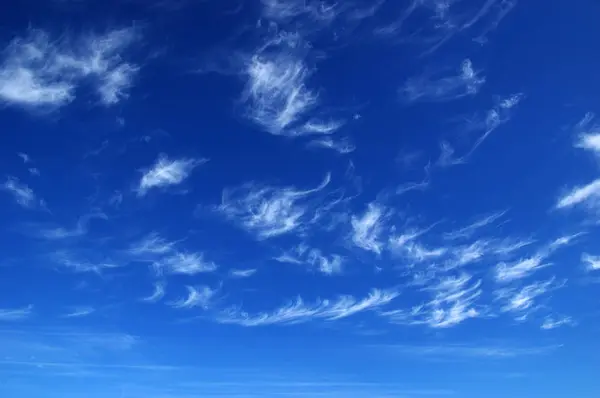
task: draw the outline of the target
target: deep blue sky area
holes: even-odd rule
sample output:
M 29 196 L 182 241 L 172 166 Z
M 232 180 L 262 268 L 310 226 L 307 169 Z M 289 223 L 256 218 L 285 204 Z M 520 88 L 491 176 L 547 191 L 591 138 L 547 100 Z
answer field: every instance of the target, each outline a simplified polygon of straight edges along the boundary
M 330 1 L 314 0 L 6 0 L 0 5 L 0 396 L 10 398 L 276 398 L 565 397 L 594 398 L 600 396 L 597 380 L 600 325 L 600 230 L 600 73 L 600 2 L 593 0 L 369 0 Z

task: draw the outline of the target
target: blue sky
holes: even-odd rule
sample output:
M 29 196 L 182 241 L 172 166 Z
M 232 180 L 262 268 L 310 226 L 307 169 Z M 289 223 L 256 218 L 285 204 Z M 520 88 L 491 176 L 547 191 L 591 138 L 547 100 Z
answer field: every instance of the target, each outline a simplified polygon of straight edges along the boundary
M 596 397 L 600 392 L 596 382 L 599 323 L 598 288 L 600 281 L 600 121 L 598 105 L 600 58 L 595 50 L 600 4 L 595 1 L 441 0 L 317 1 L 305 0 L 42 1 L 25 0 L 0 5 L 0 171 L 0 362 L 1 396 L 66 398 L 317 397 L 371 398 L 446 397 Z

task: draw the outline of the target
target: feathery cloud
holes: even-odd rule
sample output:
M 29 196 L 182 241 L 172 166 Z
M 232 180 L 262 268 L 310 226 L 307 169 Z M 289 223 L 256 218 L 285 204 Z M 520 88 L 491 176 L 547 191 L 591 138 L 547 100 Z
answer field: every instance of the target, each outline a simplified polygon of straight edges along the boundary
M 380 314 L 387 318 L 393 323 L 413 325 L 426 325 L 432 328 L 446 328 L 455 326 L 469 319 L 478 317 L 484 314 L 475 304 L 482 293 L 480 280 L 474 281 L 470 275 L 464 273 L 457 276 L 447 276 L 438 278 L 437 282 L 423 287 L 421 291 L 432 293 L 432 299 L 425 303 L 414 307 L 409 310 L 400 309 L 383 312 Z
M 143 298 L 140 300 L 147 302 L 154 303 L 160 301 L 164 296 L 166 292 L 166 283 L 160 282 L 156 282 L 154 285 L 154 289 L 151 295 Z
M 74 227 L 70 228 L 59 227 L 53 228 L 40 228 L 36 235 L 40 237 L 49 240 L 57 240 L 80 237 L 86 235 L 88 232 L 91 221 L 95 219 L 104 220 L 108 220 L 108 216 L 101 212 L 95 211 L 88 214 L 81 216 Z
M 229 275 L 234 278 L 246 278 L 251 276 L 255 274 L 257 271 L 256 269 L 233 269 L 229 271 Z
M 76 39 L 68 37 L 54 39 L 46 32 L 39 30 L 30 30 L 27 36 L 15 38 L 4 51 L 5 56 L 0 67 L 0 100 L 6 104 L 31 108 L 42 108 L 53 109 L 66 105 L 75 99 L 77 89 L 86 82 L 91 83 L 103 104 L 112 105 L 127 97 L 128 90 L 139 67 L 126 61 L 125 53 L 138 38 L 137 32 L 132 27 L 110 31 L 103 34 L 92 34 Z
M 148 168 L 144 173 L 138 185 L 137 190 L 138 196 L 144 196 L 150 189 L 162 189 L 180 184 L 189 177 L 193 170 L 198 166 L 206 162 L 208 159 L 193 159 L 185 158 L 174 160 L 170 160 L 165 156 L 160 156 L 152 167 Z
M 351 216 L 351 228 L 352 226 L 351 240 L 356 246 L 364 250 L 373 252 L 377 254 L 381 253 L 385 243 L 382 236 L 385 226 L 385 222 L 389 214 L 388 210 L 378 203 L 373 202 L 369 204 L 367 208 L 361 216 Z
M 261 47 L 246 63 L 245 73 L 246 85 L 242 98 L 247 107 L 247 117 L 273 135 L 296 136 L 319 134 L 331 134 L 341 126 L 340 121 L 326 121 L 309 117 L 308 113 L 316 108 L 319 103 L 319 96 L 317 92 L 309 88 L 309 79 L 313 71 L 305 62 L 307 46 L 298 34 L 287 34 L 281 33 Z
M 493 359 L 508 359 L 526 356 L 541 355 L 547 354 L 557 349 L 560 346 L 537 346 L 531 347 L 500 345 L 451 344 L 446 345 L 385 345 L 381 347 L 388 349 L 392 352 L 402 354 L 421 357 L 440 358 L 473 358 L 482 359 L 486 358 Z
M 334 139 L 330 137 L 324 137 L 317 139 L 311 140 L 308 144 L 309 147 L 324 148 L 331 149 L 341 154 L 345 154 L 353 152 L 357 148 L 347 139 Z
M 558 199 L 555 207 L 558 209 L 563 209 L 581 205 L 583 205 L 590 210 L 597 211 L 600 205 L 600 179 L 597 179 L 586 185 L 576 187 Z
M 581 257 L 581 260 L 584 264 L 586 269 L 590 271 L 599 271 L 600 269 L 600 256 L 596 256 L 585 253 L 583 253 Z
M 171 307 L 182 309 L 188 309 L 198 307 L 200 307 L 206 310 L 212 305 L 215 297 L 218 291 L 207 286 L 185 286 L 188 292 L 187 296 L 176 301 L 170 303 Z
M 541 326 L 540 325 L 541 329 L 548 330 L 555 329 L 564 326 L 572 326 L 576 324 L 571 317 L 561 317 L 557 318 L 549 316 L 545 318 Z
M 255 236 L 259 239 L 265 239 L 291 233 L 315 221 L 319 216 L 319 209 L 311 208 L 310 197 L 322 190 L 331 182 L 329 173 L 318 187 L 303 191 L 290 187 L 283 187 L 279 188 L 268 186 L 262 186 L 252 183 L 246 184 L 233 189 L 227 189 L 223 191 L 221 204 L 217 207 L 217 211 Z
M 0 321 L 16 321 L 25 319 L 30 317 L 33 313 L 33 307 L 34 306 L 30 305 L 22 308 L 6 309 L 0 308 Z
M 64 318 L 77 318 L 86 316 L 91 314 L 95 312 L 95 308 L 87 306 L 81 306 L 79 307 L 75 307 L 69 312 L 63 315 Z
M 107 258 L 103 258 L 97 261 L 91 261 L 87 259 L 82 259 L 73 252 L 66 250 L 61 250 L 56 252 L 51 256 L 54 262 L 74 272 L 81 273 L 91 272 L 90 273 L 102 274 L 103 271 L 120 267 L 119 265 Z
M 462 98 L 468 96 L 473 96 L 477 94 L 480 88 L 485 82 L 485 78 L 480 76 L 478 71 L 474 70 L 470 59 L 466 59 L 461 63 L 459 75 L 440 76 L 438 77 L 426 74 L 408 79 L 401 88 L 400 92 L 402 99 L 408 102 L 438 102 L 449 101 Z
M 503 301 L 504 305 L 500 308 L 504 312 L 508 312 L 516 314 L 521 319 L 525 319 L 528 315 L 536 310 L 535 300 L 546 293 L 564 286 L 564 283 L 557 283 L 554 278 L 544 281 L 538 281 L 520 288 L 506 288 L 497 290 L 496 295 L 497 299 Z
M 20 182 L 17 178 L 9 177 L 4 184 L 0 186 L 0 190 L 3 190 L 11 194 L 19 205 L 26 208 L 31 208 L 39 205 L 43 205 L 43 201 L 38 200 L 35 195 L 32 189 L 25 184 Z
M 176 252 L 161 259 L 154 263 L 155 268 L 160 272 L 166 271 L 171 273 L 178 274 L 194 275 L 200 273 L 207 273 L 215 271 L 218 267 L 215 263 L 205 260 L 203 253 L 180 252 Z
M 177 242 L 168 241 L 155 232 L 153 232 L 131 245 L 128 251 L 131 254 L 135 256 L 144 256 L 163 255 L 172 252 Z
M 282 254 L 274 259 L 279 262 L 303 265 L 308 265 L 312 268 L 326 275 L 338 274 L 342 272 L 343 257 L 335 254 L 328 256 L 324 255 L 321 250 L 314 248 L 310 248 L 306 245 L 302 244 L 296 246 L 292 251 Z
M 302 298 L 298 297 L 293 301 L 271 312 L 264 312 L 256 314 L 249 314 L 236 308 L 223 311 L 217 319 L 218 322 L 228 324 L 236 324 L 244 326 L 258 326 L 278 324 L 294 324 L 308 322 L 316 319 L 333 320 L 345 318 L 362 312 L 375 310 L 388 304 L 398 296 L 398 292 L 373 289 L 366 298 L 360 299 L 350 296 L 341 296 L 334 300 L 319 299 L 312 303 L 305 303 Z
M 464 227 L 444 234 L 444 238 L 448 240 L 466 239 L 471 237 L 474 233 L 483 228 L 493 223 L 504 216 L 506 214 L 506 210 L 501 212 L 496 212 L 482 217 L 476 220 L 472 223 Z

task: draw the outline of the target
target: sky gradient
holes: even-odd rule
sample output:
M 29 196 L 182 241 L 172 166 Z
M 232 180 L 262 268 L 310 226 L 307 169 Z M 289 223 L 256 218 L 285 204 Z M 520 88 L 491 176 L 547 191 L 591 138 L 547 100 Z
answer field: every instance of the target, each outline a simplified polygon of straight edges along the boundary
M 352 0 L 348 1 L 244 0 L 21 0 L 0 4 L 0 346 L 0 396 L 26 398 L 197 398 L 274 398 L 565 397 L 594 398 L 600 394 L 597 381 L 600 323 L 598 289 L 600 282 L 600 116 L 600 59 L 597 49 L 599 3 L 530 0 Z

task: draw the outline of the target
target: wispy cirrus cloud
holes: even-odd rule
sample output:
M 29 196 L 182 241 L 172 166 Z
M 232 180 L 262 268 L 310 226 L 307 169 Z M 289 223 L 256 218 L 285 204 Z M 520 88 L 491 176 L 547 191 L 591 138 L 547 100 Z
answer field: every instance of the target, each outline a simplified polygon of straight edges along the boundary
M 217 318 L 217 322 L 228 324 L 236 324 L 248 327 L 281 324 L 297 324 L 319 319 L 330 320 L 342 319 L 356 314 L 377 309 L 387 305 L 399 295 L 397 291 L 373 289 L 367 297 L 360 299 L 350 296 L 341 296 L 334 300 L 318 299 L 312 303 L 307 303 L 300 297 L 289 303 L 271 312 L 265 312 L 254 314 L 250 314 L 235 308 L 231 308 L 222 312 Z
M 175 250 L 176 242 L 172 241 L 168 241 L 155 232 L 151 232 L 140 240 L 133 243 L 128 250 L 129 253 L 134 256 L 141 256 L 141 257 L 167 254 Z
M 337 254 L 333 254 L 328 256 L 323 254 L 321 250 L 315 248 L 311 248 L 303 243 L 295 247 L 291 250 L 275 258 L 278 262 L 303 265 L 308 265 L 309 267 L 327 275 L 338 274 L 342 272 L 343 257 Z
M 308 147 L 319 148 L 324 148 L 333 150 L 341 154 L 347 154 L 355 151 L 356 147 L 355 145 L 351 143 L 349 139 L 345 138 L 335 139 L 331 137 L 325 137 L 312 140 L 308 143 Z
M 411 0 L 394 18 L 393 22 L 378 26 L 374 31 L 375 36 L 396 40 L 400 43 L 409 43 L 418 45 L 424 49 L 423 55 L 430 55 L 452 39 L 456 34 L 473 31 L 475 35 L 474 40 L 482 44 L 487 41 L 487 36 L 492 32 L 517 4 L 517 0 L 483 0 L 466 5 L 461 1 L 433 0 L 429 1 Z M 418 19 L 419 18 L 419 28 L 412 31 L 407 28 L 414 25 L 408 22 Z M 428 22 L 423 23 L 419 16 L 426 16 Z
M 29 108 L 56 109 L 71 102 L 76 98 L 78 88 L 87 81 L 93 85 L 101 102 L 105 105 L 112 105 L 127 97 L 129 89 L 139 69 L 138 65 L 127 61 L 127 53 L 132 45 L 138 40 L 139 34 L 133 27 L 108 31 L 103 34 L 90 34 L 77 38 L 65 35 L 55 38 L 45 31 L 32 29 L 24 36 L 14 38 L 4 51 L 4 55 L 0 69 L 0 101 L 6 104 Z
M 564 209 L 579 206 L 583 206 L 587 209 L 595 212 L 599 209 L 600 203 L 600 179 L 596 179 L 590 183 L 572 188 L 571 190 L 559 198 L 555 206 L 558 209 Z
M 596 271 L 600 270 L 600 256 L 591 255 L 587 253 L 583 253 L 581 257 L 581 261 L 585 266 L 586 270 L 591 271 Z
M 69 228 L 61 227 L 49 228 L 41 227 L 35 233 L 38 237 L 50 240 L 58 240 L 81 237 L 88 233 L 90 225 L 93 219 L 102 220 L 108 220 L 108 216 L 106 214 L 99 211 L 93 211 L 88 214 L 81 216 L 74 227 Z
M 33 305 L 29 305 L 25 307 L 8 309 L 9 308 L 0 308 L 0 321 L 17 321 L 27 319 L 33 315 Z
M 63 315 L 64 318 L 77 318 L 84 317 L 90 315 L 95 312 L 96 312 L 96 308 L 89 306 L 77 306 L 79 307 L 74 307 L 68 312 Z
M 354 245 L 364 250 L 373 252 L 377 254 L 381 253 L 386 243 L 383 236 L 382 236 L 386 227 L 386 220 L 389 216 L 389 210 L 382 205 L 372 201 L 361 215 L 356 215 L 352 216 L 350 221 L 352 230 L 350 235 L 351 241 Z
M 112 269 L 119 268 L 121 265 L 111 259 L 111 258 L 103 256 L 94 256 L 91 260 L 71 250 L 60 250 L 55 252 L 51 256 L 53 262 L 65 268 L 77 273 L 91 273 L 102 274 L 104 271 Z
M 570 317 L 565 316 L 559 317 L 548 316 L 544 320 L 540 328 L 546 330 L 550 330 L 565 326 L 573 326 L 577 323 Z
M 159 301 L 165 296 L 166 292 L 166 283 L 162 282 L 156 282 L 154 285 L 154 289 L 152 293 L 148 296 L 141 299 L 142 301 L 151 303 L 155 303 Z
M 520 346 L 501 344 L 448 344 L 444 345 L 384 345 L 380 347 L 388 349 L 393 353 L 427 358 L 466 359 L 506 359 L 517 358 L 526 356 L 545 355 L 557 350 L 560 346 L 553 345 L 545 346 Z
M 16 202 L 21 206 L 25 208 L 43 207 L 45 206 L 43 200 L 39 200 L 31 188 L 17 179 L 18 178 L 10 177 L 0 187 L 0 189 L 12 195 Z
M 469 319 L 484 316 L 484 311 L 476 303 L 482 293 L 481 280 L 473 280 L 472 276 L 465 273 L 457 275 L 450 275 L 441 277 L 425 286 L 421 290 L 432 295 L 431 299 L 427 302 L 407 310 L 403 309 L 384 312 L 380 314 L 389 319 L 392 323 L 412 325 L 424 325 L 434 328 L 446 328 L 455 326 Z
M 145 170 L 137 186 L 137 192 L 138 196 L 142 196 L 146 195 L 148 191 L 155 189 L 163 189 L 178 185 L 187 179 L 196 167 L 208 161 L 207 159 L 198 159 L 186 158 L 171 160 L 167 157 L 161 154 L 153 166 Z
M 518 319 L 523 320 L 539 308 L 536 304 L 536 299 L 546 293 L 564 286 L 565 282 L 557 282 L 554 278 L 544 281 L 537 281 L 519 288 L 506 288 L 500 289 L 495 292 L 497 300 L 500 300 L 503 304 L 500 311 L 514 314 Z
M 331 119 L 310 117 L 309 113 L 314 112 L 320 102 L 318 91 L 310 88 L 309 81 L 314 69 L 308 66 L 305 59 L 309 47 L 298 34 L 280 33 L 274 38 L 266 42 L 246 63 L 244 74 L 246 85 L 242 97 L 242 101 L 247 107 L 247 117 L 272 135 L 297 136 L 319 134 L 330 134 L 336 131 L 341 125 L 341 121 Z
M 206 273 L 215 271 L 218 267 L 214 262 L 207 261 L 203 253 L 191 252 L 175 252 L 155 262 L 154 267 L 160 272 L 167 272 L 175 274 L 180 274 L 193 275 L 201 273 Z
M 401 98 L 405 101 L 410 103 L 419 102 L 441 102 L 454 100 L 469 96 L 473 96 L 477 94 L 482 86 L 485 82 L 485 77 L 481 76 L 479 71 L 474 70 L 470 59 L 465 59 L 460 66 L 459 74 L 437 76 L 434 74 L 425 74 L 408 79 L 400 89 Z
M 476 232 L 481 229 L 485 227 L 494 223 L 501 218 L 508 212 L 505 211 L 491 213 L 479 218 L 470 224 L 466 226 L 456 230 L 450 232 L 444 233 L 444 238 L 448 240 L 468 239 Z
M 294 232 L 307 226 L 312 222 L 316 221 L 320 215 L 319 206 L 315 206 L 311 201 L 313 195 L 323 190 L 329 183 L 331 178 L 328 173 L 322 182 L 315 188 L 302 191 L 290 186 L 284 187 L 276 187 L 249 183 L 233 189 L 225 189 L 222 194 L 221 204 L 215 209 L 228 219 L 254 235 L 258 239 L 267 239 Z
M 189 309 L 197 307 L 200 307 L 206 310 L 211 307 L 218 293 L 218 289 L 213 289 L 208 286 L 186 286 L 187 292 L 188 292 L 187 296 L 173 302 L 169 303 L 172 307 L 180 309 Z
M 258 269 L 232 269 L 229 271 L 229 275 L 233 278 L 246 278 L 250 277 L 256 273 Z

